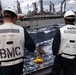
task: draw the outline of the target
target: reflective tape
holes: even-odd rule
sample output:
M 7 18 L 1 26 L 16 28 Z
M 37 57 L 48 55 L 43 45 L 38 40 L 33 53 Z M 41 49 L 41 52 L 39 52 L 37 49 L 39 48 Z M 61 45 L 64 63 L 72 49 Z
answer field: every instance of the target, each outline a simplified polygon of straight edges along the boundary
M 0 33 L 20 33 L 19 29 L 0 29 Z

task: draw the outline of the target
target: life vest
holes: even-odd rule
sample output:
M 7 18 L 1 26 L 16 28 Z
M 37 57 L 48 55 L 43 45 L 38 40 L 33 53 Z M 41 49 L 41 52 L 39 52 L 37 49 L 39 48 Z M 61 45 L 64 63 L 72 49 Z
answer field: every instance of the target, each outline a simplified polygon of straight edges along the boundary
M 12 23 L 6 23 L 2 25 L 0 25 L 0 58 L 1 66 L 7 66 L 17 64 L 23 61 L 22 57 L 24 56 L 24 40 L 25 42 L 24 37 L 24 29 L 22 27 L 15 25 Z
M 76 26 L 72 25 L 67 25 L 61 28 L 60 29 L 61 37 L 61 41 L 60 45 L 59 54 L 61 54 L 61 56 L 66 58 L 71 59 L 75 58 L 76 52 Z

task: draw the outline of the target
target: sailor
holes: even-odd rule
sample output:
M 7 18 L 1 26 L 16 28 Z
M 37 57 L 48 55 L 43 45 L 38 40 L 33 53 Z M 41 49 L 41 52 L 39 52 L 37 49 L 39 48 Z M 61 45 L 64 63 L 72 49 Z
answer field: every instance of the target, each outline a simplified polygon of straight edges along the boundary
M 8 6 L 4 11 L 3 16 L 3 23 L 4 21 L 3 25 L 0 25 L 0 75 L 21 75 L 22 73 L 23 66 L 23 62 L 24 52 L 25 48 L 30 51 L 33 52 L 34 52 L 35 48 L 35 44 L 34 42 L 26 30 L 22 27 L 18 25 L 16 25 L 17 17 L 17 9 L 16 11 L 15 7 Z
M 57 31 L 54 38 L 52 45 L 52 49 L 53 55 L 55 55 L 54 63 L 51 71 L 51 75 L 60 75 L 61 70 L 63 69 L 63 71 L 64 75 L 74 75 L 75 70 L 76 68 L 75 69 L 76 65 L 76 27 L 74 23 L 75 21 L 75 13 L 72 11 L 71 10 L 67 11 L 64 15 L 64 19 L 65 23 L 66 26 L 64 26 L 58 30 Z

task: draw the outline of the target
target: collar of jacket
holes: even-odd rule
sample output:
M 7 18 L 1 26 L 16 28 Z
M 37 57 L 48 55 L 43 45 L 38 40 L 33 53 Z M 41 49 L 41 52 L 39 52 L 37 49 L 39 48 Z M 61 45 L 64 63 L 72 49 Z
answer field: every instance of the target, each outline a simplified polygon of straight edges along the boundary
M 67 23 L 69 24 L 65 24 L 68 25 L 76 25 L 73 23 Z
M 8 22 L 3 24 L 4 25 L 9 25 L 7 24 L 13 25 L 13 23 L 12 22 Z

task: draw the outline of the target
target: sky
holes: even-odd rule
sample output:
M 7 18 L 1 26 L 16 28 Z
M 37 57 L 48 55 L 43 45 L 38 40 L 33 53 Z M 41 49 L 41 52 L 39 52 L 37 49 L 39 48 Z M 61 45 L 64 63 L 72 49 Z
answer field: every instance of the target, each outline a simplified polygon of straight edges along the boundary
M 39 1 L 40 0 L 18 0 L 20 3 L 21 8 L 22 12 L 22 13 L 27 14 L 27 13 L 29 10 L 33 11 L 33 7 L 32 3 L 36 2 L 37 3 L 38 11 L 40 10 L 39 4 L 40 6 Z M 55 10 L 58 11 L 60 10 L 60 3 L 64 0 L 43 0 L 43 4 L 44 10 L 48 10 L 49 12 L 49 9 L 50 1 L 55 4 Z M 17 0 L 1 0 L 2 8 L 3 9 L 5 9 L 6 6 L 13 6 L 17 7 L 16 3 L 17 5 Z M 71 10 L 69 9 L 74 10 L 76 11 L 76 0 L 68 0 L 66 1 L 67 7 L 66 5 L 66 10 Z

